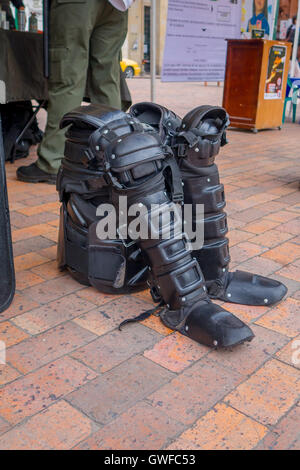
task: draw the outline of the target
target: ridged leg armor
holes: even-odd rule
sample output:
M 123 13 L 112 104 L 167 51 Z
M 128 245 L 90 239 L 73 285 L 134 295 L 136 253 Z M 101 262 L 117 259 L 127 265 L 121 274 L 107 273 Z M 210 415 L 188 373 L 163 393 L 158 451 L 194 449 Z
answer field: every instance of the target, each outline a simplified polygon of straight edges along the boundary
M 66 134 L 65 155 L 60 168 L 57 181 L 57 189 L 62 203 L 61 207 L 58 250 L 58 264 L 61 270 L 67 269 L 74 278 L 84 285 L 91 285 L 103 292 L 110 293 L 126 293 L 147 288 L 148 270 L 135 243 L 131 241 L 113 240 L 101 240 L 97 237 L 96 228 L 101 217 L 97 216 L 97 208 L 100 204 L 109 203 L 111 199 L 109 182 L 103 169 L 90 150 L 89 144 L 92 134 L 96 131 L 103 131 L 102 146 L 106 147 L 111 140 L 115 140 L 134 129 L 142 129 L 147 128 L 134 119 L 122 112 L 105 106 L 91 106 L 78 107 L 66 115 L 61 122 L 61 128 L 69 126 Z
M 204 223 L 204 243 L 202 248 L 194 251 L 193 256 L 198 260 L 205 278 L 209 296 L 214 299 L 218 299 L 229 302 L 250 305 L 271 305 L 281 300 L 287 292 L 286 287 L 278 281 L 258 275 L 242 271 L 229 272 L 230 256 L 227 235 L 228 230 L 226 213 L 224 211 L 225 203 L 224 187 L 220 182 L 218 168 L 214 162 L 221 146 L 226 143 L 226 136 L 225 131 L 229 124 L 228 116 L 224 108 L 209 106 L 201 106 L 190 111 L 182 120 L 164 107 L 150 103 L 138 103 L 131 108 L 131 114 L 143 122 L 151 124 L 160 134 L 163 140 L 171 145 L 181 171 L 184 193 L 184 204 L 192 204 L 194 209 L 198 203 L 204 205 L 204 220 L 196 220 L 194 215 L 194 224 Z
M 252 339 L 254 335 L 247 325 L 221 307 L 211 302 L 207 294 L 204 277 L 197 261 L 188 249 L 188 241 L 182 233 L 182 223 L 176 203 L 183 199 L 181 182 L 179 170 L 172 152 L 167 146 L 162 144 L 159 134 L 154 130 L 125 115 L 115 117 L 114 113 L 106 112 L 98 108 L 90 108 L 93 113 L 93 128 L 79 156 L 79 160 L 85 156 L 89 161 L 88 169 L 99 179 L 99 185 L 93 186 L 95 198 L 98 191 L 108 190 L 108 199 L 119 213 L 120 196 L 128 196 L 128 207 L 135 203 L 141 208 L 143 220 L 150 221 L 151 232 L 145 235 L 141 232 L 136 241 L 129 236 L 132 218 L 128 219 L 129 240 L 136 242 L 136 251 L 141 253 L 150 276 L 149 281 L 154 297 L 162 299 L 163 309 L 160 315 L 163 322 L 171 328 L 199 342 L 210 346 L 229 347 Z M 110 257 L 105 257 L 103 247 L 107 241 L 96 239 L 96 229 L 90 234 L 94 221 L 88 228 L 88 240 L 85 233 L 85 252 L 81 249 L 81 256 L 89 259 L 85 274 L 91 284 L 95 285 L 100 273 L 102 277 L 96 286 L 102 291 L 104 286 L 103 277 L 111 262 Z M 74 176 L 67 160 L 74 162 L 76 150 L 68 144 L 66 148 L 67 156 L 63 162 L 58 181 L 58 186 L 64 206 L 67 202 L 71 193 L 68 179 Z M 82 244 L 71 241 L 74 249 L 69 248 L 71 235 L 62 229 L 65 240 L 60 258 L 60 265 L 74 266 L 78 248 Z M 85 106 L 65 116 L 62 122 L 62 127 L 69 125 L 85 128 L 90 120 L 89 111 Z M 73 227 L 73 219 L 72 210 L 67 207 L 61 221 L 64 228 Z M 71 140 L 74 129 L 70 128 L 67 137 Z M 97 274 L 91 271 L 91 247 L 93 261 L 92 265 Z M 109 244 L 118 242 L 123 244 L 122 240 L 108 240 Z M 84 192 L 83 196 L 90 200 L 90 192 Z M 80 225 L 77 218 L 76 236 Z M 117 279 L 123 277 L 117 269 Z M 70 250 L 68 256 L 65 250 Z

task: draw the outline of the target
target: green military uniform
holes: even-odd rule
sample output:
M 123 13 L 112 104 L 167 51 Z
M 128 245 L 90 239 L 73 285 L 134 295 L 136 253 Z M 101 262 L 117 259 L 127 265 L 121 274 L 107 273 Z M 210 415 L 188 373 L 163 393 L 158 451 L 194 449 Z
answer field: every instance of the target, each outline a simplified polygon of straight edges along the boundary
M 57 174 L 64 151 L 65 130 L 59 130 L 59 123 L 64 114 L 81 104 L 84 97 L 88 72 L 87 92 L 91 102 L 106 104 L 121 109 L 120 82 L 120 66 L 119 62 L 120 52 L 127 33 L 127 12 L 118 11 L 106 0 L 52 0 L 50 14 L 50 67 L 49 90 L 48 118 L 44 138 L 38 149 L 38 159 L 37 164 L 40 169 L 51 174 Z

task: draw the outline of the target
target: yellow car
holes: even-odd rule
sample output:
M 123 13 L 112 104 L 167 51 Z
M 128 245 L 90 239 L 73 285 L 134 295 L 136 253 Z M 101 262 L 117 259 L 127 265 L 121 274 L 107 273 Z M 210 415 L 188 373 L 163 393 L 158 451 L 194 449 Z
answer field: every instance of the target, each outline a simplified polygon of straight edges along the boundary
M 125 72 L 126 79 L 127 78 L 131 78 L 135 76 L 139 76 L 141 71 L 141 69 L 138 64 L 138 63 L 132 60 L 126 59 L 124 58 L 120 63 L 121 68 L 123 72 Z

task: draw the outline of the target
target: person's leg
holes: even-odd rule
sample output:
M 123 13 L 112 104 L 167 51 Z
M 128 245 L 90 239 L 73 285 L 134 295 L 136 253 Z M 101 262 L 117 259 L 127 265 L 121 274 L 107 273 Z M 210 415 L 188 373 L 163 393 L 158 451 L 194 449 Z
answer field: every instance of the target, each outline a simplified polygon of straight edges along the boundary
M 59 129 L 59 122 L 65 113 L 80 105 L 83 97 L 88 65 L 89 45 L 89 39 L 92 28 L 90 17 L 90 8 L 94 1 L 89 1 L 73 4 L 54 1 L 51 6 L 50 21 L 50 68 L 49 91 L 48 120 L 44 137 L 38 151 L 39 158 L 37 164 L 40 169 L 53 174 L 57 173 L 64 150 L 65 131 Z
M 42 141 L 38 149 L 37 174 L 39 169 L 47 174 L 56 175 L 64 152 L 65 130 L 59 130 L 59 124 L 61 119 L 65 113 L 80 105 L 84 94 L 88 64 L 90 35 L 93 28 L 93 17 L 98 0 L 84 0 L 80 3 L 72 3 L 61 0 L 53 0 L 51 4 L 50 21 L 50 67 L 48 112 L 46 130 Z M 24 167 L 18 170 L 18 177 L 27 180 L 28 176 Z M 33 171 L 27 168 L 27 172 Z
M 121 109 L 120 78 L 120 62 L 119 60 L 121 48 L 125 40 L 127 32 L 127 23 L 128 17 L 127 12 L 121 12 L 112 7 L 109 2 L 105 0 L 101 0 L 101 6 L 98 11 L 98 15 L 95 28 L 92 34 L 90 44 L 90 70 L 88 87 L 88 91 L 91 102 L 105 104 L 116 108 Z

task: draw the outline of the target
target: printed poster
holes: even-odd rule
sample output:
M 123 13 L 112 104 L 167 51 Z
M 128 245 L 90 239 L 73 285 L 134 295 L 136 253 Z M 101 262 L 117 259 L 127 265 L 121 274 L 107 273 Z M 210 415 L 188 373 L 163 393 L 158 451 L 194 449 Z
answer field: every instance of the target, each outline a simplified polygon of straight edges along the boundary
M 268 68 L 266 81 L 265 88 L 264 99 L 269 100 L 282 98 L 282 88 L 284 68 L 285 64 L 286 52 L 286 46 L 273 46 L 270 48 L 269 55 Z

